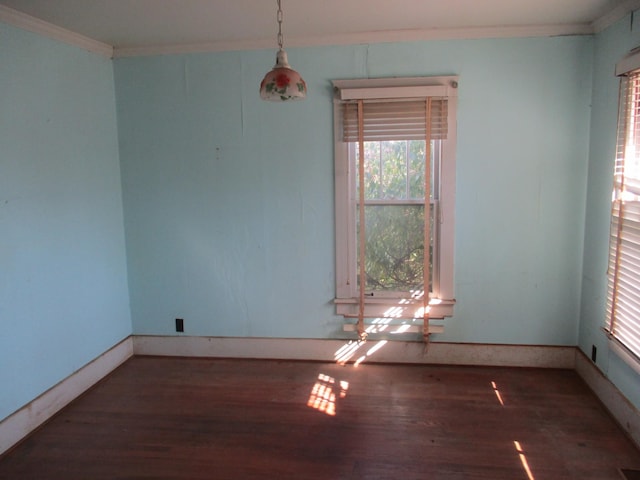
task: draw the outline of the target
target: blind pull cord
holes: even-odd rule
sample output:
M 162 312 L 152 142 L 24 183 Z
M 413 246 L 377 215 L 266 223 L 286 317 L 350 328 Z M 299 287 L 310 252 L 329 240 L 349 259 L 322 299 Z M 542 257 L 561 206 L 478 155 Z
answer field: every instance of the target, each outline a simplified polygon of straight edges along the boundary
M 367 335 L 364 326 L 365 294 L 366 281 L 365 262 L 365 249 L 366 243 L 365 220 L 365 191 L 364 128 L 364 123 L 363 100 L 358 100 L 358 131 L 359 153 L 358 165 L 359 171 L 359 304 L 357 330 L 358 336 L 360 341 L 366 341 Z
M 423 339 L 427 344 L 429 341 L 429 307 L 430 275 L 430 215 L 431 169 L 431 113 L 432 105 L 431 98 L 426 98 L 426 114 L 425 171 L 425 186 L 424 219 L 424 238 L 423 269 Z

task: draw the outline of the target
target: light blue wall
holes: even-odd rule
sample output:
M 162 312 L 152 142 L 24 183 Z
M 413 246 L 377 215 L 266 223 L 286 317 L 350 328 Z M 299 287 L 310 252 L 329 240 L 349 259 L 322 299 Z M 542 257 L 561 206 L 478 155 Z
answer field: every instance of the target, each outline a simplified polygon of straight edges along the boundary
M 609 349 L 608 341 L 602 330 L 605 319 L 607 279 L 606 275 L 609 237 L 610 205 L 613 180 L 613 165 L 615 152 L 619 81 L 614 75 L 615 65 L 628 51 L 640 45 L 640 23 L 631 24 L 633 17 L 629 15 L 595 37 L 593 89 L 588 182 L 582 286 L 579 346 L 590 357 L 592 345 L 597 347 L 597 365 L 636 406 L 640 407 L 639 377 Z
M 618 58 L 640 43 L 640 30 L 628 17 L 596 36 L 425 42 L 289 49 L 289 58 L 309 83 L 309 99 L 286 105 L 261 103 L 256 92 L 260 78 L 274 62 L 275 50 L 117 59 L 114 84 L 112 61 L 0 23 L 0 267 L 0 386 L 0 420 L 131 333 L 175 335 L 173 318 L 184 317 L 187 335 L 341 338 L 342 319 L 334 315 L 334 228 L 331 78 L 460 74 L 458 133 L 456 229 L 456 313 L 436 341 L 578 345 L 587 355 L 597 345 L 599 367 L 638 406 L 637 376 L 608 349 L 603 326 L 611 180 L 618 88 L 612 69 Z
M 275 59 L 272 50 L 117 59 L 115 96 L 111 61 L 0 23 L 0 138 L 2 143 L 0 186 L 0 321 L 0 384 L 12 386 L 0 395 L 1 419 L 131 333 L 174 334 L 173 318 L 185 318 L 187 335 L 341 338 L 341 318 L 334 316 L 333 174 L 331 78 L 459 74 L 456 236 L 456 313 L 436 341 L 578 345 L 587 355 L 597 345 L 599 367 L 638 406 L 637 376 L 609 350 L 603 332 L 610 191 L 617 105 L 618 82 L 612 74 L 615 61 L 640 43 L 640 33 L 629 16 L 596 36 L 408 43 L 290 49 L 289 56 L 311 87 L 307 101 L 285 105 L 260 102 L 256 84 Z M 129 312 L 123 222 L 126 232 L 133 328 Z M 124 195 L 125 218 L 122 214 L 121 187 Z
M 257 90 L 261 78 L 274 61 L 275 51 L 235 52 L 117 59 L 115 63 L 118 118 L 133 329 L 138 334 L 173 334 L 175 317 L 185 318 L 186 335 L 341 338 L 341 318 L 334 316 L 334 213 L 331 79 L 342 78 L 459 74 L 456 230 L 456 314 L 437 341 L 575 345 L 577 341 L 590 109 L 593 38 L 585 37 L 426 42 L 289 49 L 289 59 L 307 80 L 310 95 L 304 102 L 281 105 L 261 102 Z
M 0 23 L 0 211 L 0 419 L 4 418 L 130 334 L 131 322 L 129 310 L 112 64 L 110 60 Z

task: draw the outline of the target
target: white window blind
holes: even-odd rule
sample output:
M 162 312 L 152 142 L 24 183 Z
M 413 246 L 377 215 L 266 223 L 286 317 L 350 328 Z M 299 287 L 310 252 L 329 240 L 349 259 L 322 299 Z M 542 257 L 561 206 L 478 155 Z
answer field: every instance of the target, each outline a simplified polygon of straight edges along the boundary
M 640 70 L 636 70 L 621 78 L 619 117 L 615 164 L 610 237 L 608 297 L 607 308 L 607 332 L 618 341 L 638 359 L 640 359 Z
M 432 98 L 429 113 L 429 119 L 427 119 L 427 108 L 425 100 L 391 101 L 363 101 L 363 126 L 362 137 L 364 141 L 409 140 L 424 140 L 428 126 L 431 140 L 446 139 L 448 130 L 447 109 L 448 104 L 447 99 Z M 343 103 L 343 142 L 358 142 L 359 135 L 358 103 Z

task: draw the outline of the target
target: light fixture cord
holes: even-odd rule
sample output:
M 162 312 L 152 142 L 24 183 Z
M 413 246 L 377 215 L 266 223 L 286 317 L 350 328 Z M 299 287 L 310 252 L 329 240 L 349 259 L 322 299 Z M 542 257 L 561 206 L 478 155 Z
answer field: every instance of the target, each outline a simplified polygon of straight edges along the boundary
M 278 28 L 278 32 L 277 39 L 280 50 L 284 49 L 283 48 L 283 40 L 282 27 L 283 13 L 281 7 L 281 0 L 277 0 L 278 9 L 277 14 Z

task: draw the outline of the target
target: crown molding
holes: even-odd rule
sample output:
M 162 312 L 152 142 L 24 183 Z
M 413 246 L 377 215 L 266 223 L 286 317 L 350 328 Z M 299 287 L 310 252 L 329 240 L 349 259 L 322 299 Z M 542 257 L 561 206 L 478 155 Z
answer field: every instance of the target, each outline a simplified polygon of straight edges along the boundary
M 124 57 L 151 56 L 158 55 L 170 55 L 196 53 L 259 50 L 277 46 L 273 40 L 264 40 L 231 41 L 209 42 L 171 45 L 140 46 L 124 47 L 114 47 L 113 58 Z M 287 41 L 287 47 L 293 46 L 291 42 Z
M 590 24 L 564 24 L 557 25 L 506 26 L 412 30 L 382 31 L 322 36 L 298 37 L 288 37 L 286 47 L 288 48 L 399 42 L 437 40 L 500 38 L 529 37 L 544 37 L 578 35 L 590 35 L 594 33 L 593 28 Z M 114 48 L 114 57 L 125 57 L 163 55 L 241 50 L 255 50 L 276 48 L 274 39 L 262 39 L 260 40 L 176 45 Z
M 109 58 L 113 57 L 114 50 L 112 46 L 98 41 L 23 13 L 0 4 L 0 21 L 13 26 L 39 34 L 58 41 L 78 47 Z
M 567 36 L 572 35 L 590 35 L 601 32 L 631 12 L 640 9 L 640 0 L 626 0 L 614 9 L 588 24 L 531 25 L 519 26 L 504 26 L 381 31 L 306 37 L 288 37 L 287 48 L 306 47 L 437 40 Z M 240 41 L 227 41 L 173 45 L 115 47 L 50 23 L 0 4 L 0 21 L 89 51 L 110 58 L 212 52 L 257 50 L 275 48 L 274 39 L 263 39 Z
M 626 0 L 610 11 L 591 23 L 594 33 L 598 33 L 604 30 L 628 14 L 640 8 L 640 0 Z

